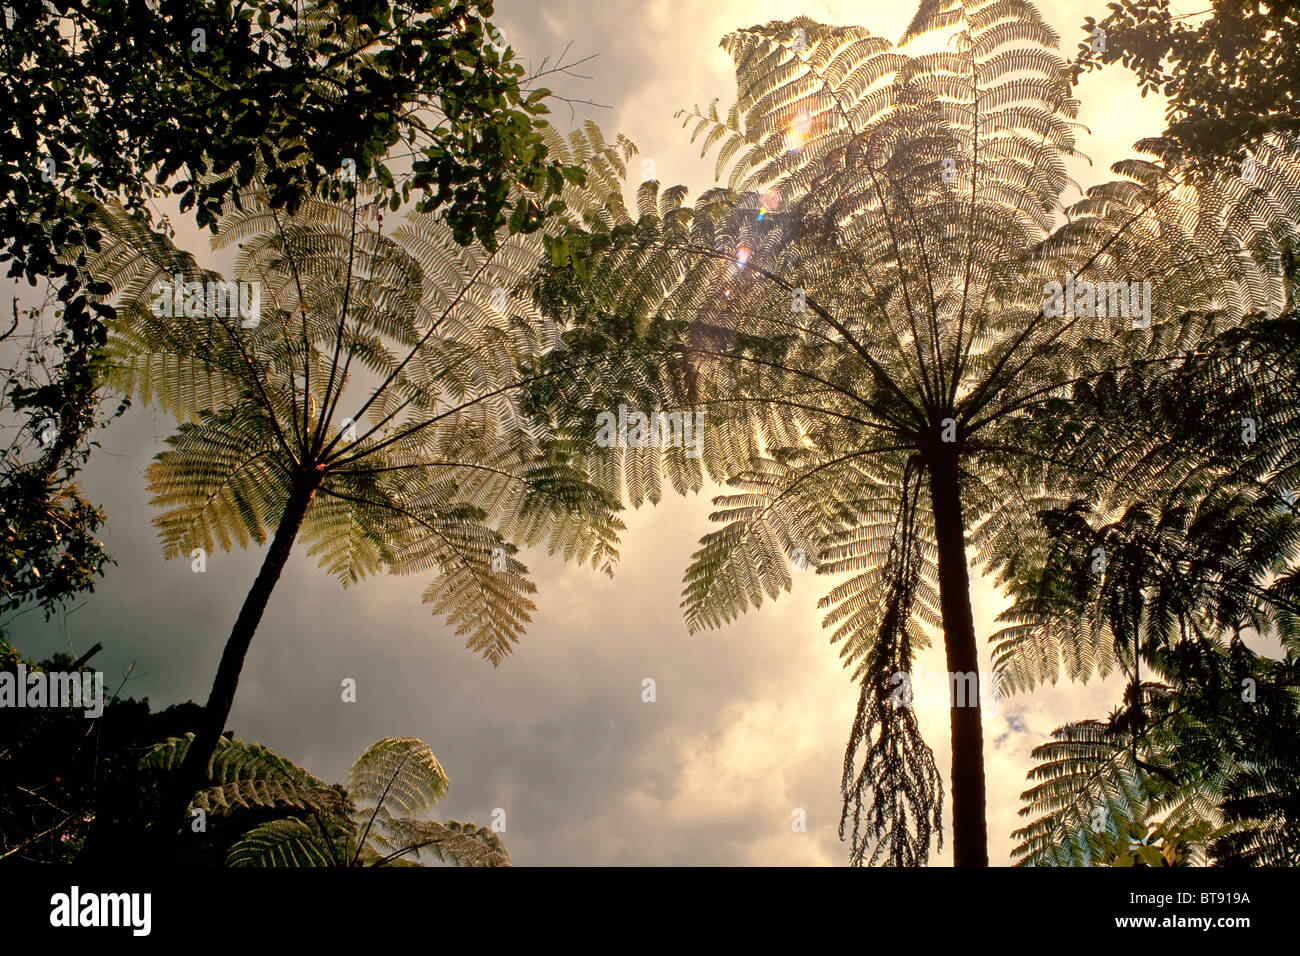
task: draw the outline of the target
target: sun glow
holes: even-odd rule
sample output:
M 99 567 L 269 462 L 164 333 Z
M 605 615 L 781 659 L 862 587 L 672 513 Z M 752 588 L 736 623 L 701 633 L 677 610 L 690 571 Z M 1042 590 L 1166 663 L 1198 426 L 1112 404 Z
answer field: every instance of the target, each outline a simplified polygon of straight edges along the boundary
M 786 151 L 795 152 L 802 150 L 812 131 L 812 116 L 805 110 L 801 110 L 794 118 L 785 138 Z

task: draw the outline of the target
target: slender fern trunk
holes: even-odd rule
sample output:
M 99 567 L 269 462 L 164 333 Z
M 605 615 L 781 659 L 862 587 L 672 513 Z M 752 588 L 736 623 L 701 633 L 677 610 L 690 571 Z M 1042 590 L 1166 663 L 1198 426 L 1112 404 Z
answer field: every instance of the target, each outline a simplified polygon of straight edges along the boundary
M 950 711 L 952 761 L 951 782 L 952 792 L 954 865 L 960 867 L 988 867 L 985 778 L 983 761 L 981 705 L 978 679 L 979 663 L 971 600 L 958 472 L 958 459 L 955 450 L 944 449 L 931 456 L 929 472 L 931 496 L 937 541 L 940 600 L 948 672 L 952 675 L 975 675 L 974 681 L 967 681 L 964 702 L 954 697 Z
M 272 592 L 286 564 L 294 543 L 321 479 L 317 472 L 311 471 L 296 475 L 280 522 L 254 583 L 245 600 L 224 649 L 213 685 L 193 741 L 164 801 L 160 822 L 165 832 L 183 819 L 190 800 L 205 781 L 208 765 L 230 713 L 245 658 Z

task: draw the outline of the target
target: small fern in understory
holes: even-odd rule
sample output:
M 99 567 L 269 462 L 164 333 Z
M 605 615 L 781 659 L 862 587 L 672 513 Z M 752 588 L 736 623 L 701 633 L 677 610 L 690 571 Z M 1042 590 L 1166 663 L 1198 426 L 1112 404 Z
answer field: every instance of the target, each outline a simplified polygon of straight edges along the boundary
M 459 866 L 509 866 L 508 855 L 498 835 L 490 829 L 455 820 L 440 822 L 421 818 L 445 795 L 450 781 L 429 746 L 416 738 L 388 737 L 374 743 L 352 766 L 347 787 L 329 786 L 293 762 L 258 744 L 222 737 L 208 766 L 207 785 L 194 796 L 189 809 L 220 817 L 241 810 L 281 811 L 286 815 L 266 821 L 248 831 L 230 847 L 226 861 L 232 866 L 349 866 L 420 865 L 420 855 Z M 168 773 L 179 770 L 193 738 L 191 734 L 156 745 L 141 763 Z

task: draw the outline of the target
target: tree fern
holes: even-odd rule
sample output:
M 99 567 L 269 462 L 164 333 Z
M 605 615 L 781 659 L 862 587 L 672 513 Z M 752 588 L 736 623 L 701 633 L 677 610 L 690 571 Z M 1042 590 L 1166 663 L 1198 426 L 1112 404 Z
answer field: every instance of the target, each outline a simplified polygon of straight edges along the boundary
M 1177 362 L 1222 330 L 1282 312 L 1287 289 L 1273 268 L 1294 225 L 1300 180 L 1292 143 L 1275 143 L 1255 188 L 1230 178 L 1193 180 L 1174 149 L 1154 139 L 1138 144 L 1144 156 L 1115 165 L 1117 177 L 1064 207 L 1078 111 L 1057 37 L 1028 2 L 922 2 L 904 38 L 953 38 L 936 53 L 913 54 L 859 27 L 827 26 L 802 17 L 736 31 L 722 41 L 736 65 L 736 101 L 678 114 L 727 182 L 685 206 L 682 189 L 642 183 L 635 217 L 618 202 L 565 239 L 569 253 L 537 279 L 535 292 L 546 313 L 566 322 L 566 350 L 602 363 L 535 390 L 534 413 L 591 446 L 596 414 L 619 405 L 690 410 L 706 415 L 704 453 L 681 474 L 640 449 L 588 448 L 594 477 L 636 504 L 656 500 L 667 482 L 695 490 L 707 477 L 730 486 L 713 517 L 724 527 L 704 538 L 686 574 L 683 607 L 690 629 L 718 626 L 790 588 L 789 560 L 802 551 L 810 567 L 840 579 L 823 601 L 824 623 L 864 691 L 848 754 L 868 754 L 874 726 L 901 728 L 908 714 L 881 708 L 879 646 L 905 671 L 911 662 L 895 613 L 904 608 L 913 649 L 941 626 L 949 671 L 968 674 L 979 668 L 964 547 L 970 542 L 990 569 L 1004 571 L 1041 561 L 1047 547 L 1038 511 L 1066 505 L 1073 495 L 1056 478 L 1071 469 L 1043 444 L 1044 417 L 1067 415 L 1070 397 L 1144 365 Z M 955 854 L 958 866 L 987 863 L 979 706 L 952 709 Z M 1053 311 L 1046 284 L 1078 281 L 1151 284 L 1150 317 Z M 886 808 L 851 839 L 855 863 L 875 852 L 862 844 L 931 816 L 938 792 L 925 794 L 928 810 Z M 879 769 L 867 778 L 845 768 L 845 813 L 856 820 L 902 779 Z M 1126 489 L 1176 478 L 1159 470 L 1159 455 L 1126 462 Z M 894 771 L 924 780 L 932 755 L 922 744 L 907 747 Z M 928 824 L 914 831 L 913 849 L 889 860 L 920 863 L 928 851 Z M 920 556 L 900 592 L 899 562 Z
M 237 244 L 236 278 L 260 290 L 260 316 L 235 315 L 219 306 L 180 309 L 172 283 L 222 280 L 120 209 L 103 209 L 104 245 L 92 256 L 97 273 L 116 277 L 112 289 L 118 313 L 106 350 L 115 384 L 179 417 L 181 425 L 148 471 L 165 555 L 272 542 L 232 633 L 181 786 L 194 783 L 229 714 L 243 658 L 282 567 L 298 541 L 346 587 L 379 571 L 428 577 L 424 599 L 472 649 L 498 665 L 522 635 L 533 609 L 534 586 L 516 552 L 534 543 L 612 574 L 621 524 L 615 498 L 591 480 L 581 452 L 521 412 L 518 398 L 536 359 L 555 350 L 560 335 L 520 291 L 550 239 L 501 232 L 491 250 L 462 246 L 442 217 L 417 212 L 388 232 L 367 184 L 344 187 L 344 199 L 309 198 L 291 215 L 273 208 L 256 177 L 218 221 L 217 246 Z M 567 139 L 548 131 L 571 215 L 599 206 L 599 185 L 624 172 L 630 143 L 606 144 L 590 125 Z M 592 186 L 560 172 L 590 165 Z

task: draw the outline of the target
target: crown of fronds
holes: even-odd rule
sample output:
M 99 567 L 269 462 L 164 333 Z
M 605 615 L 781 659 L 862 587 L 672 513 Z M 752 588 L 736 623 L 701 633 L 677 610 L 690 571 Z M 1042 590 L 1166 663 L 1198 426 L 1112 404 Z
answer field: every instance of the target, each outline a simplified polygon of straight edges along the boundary
M 106 241 L 91 263 L 97 274 L 111 277 L 118 314 L 107 349 L 115 385 L 176 415 L 182 423 L 148 472 L 166 556 L 265 542 L 300 481 L 316 489 L 299 534 L 312 555 L 346 586 L 376 572 L 431 575 L 424 599 L 476 651 L 496 664 L 508 653 L 529 620 L 535 587 L 515 553 L 534 543 L 612 574 L 621 523 L 616 499 L 591 480 L 582 454 L 521 413 L 519 396 L 530 362 L 556 349 L 562 329 L 542 317 L 520 285 L 544 252 L 541 237 L 501 234 L 493 251 L 458 244 L 442 217 L 416 213 L 388 231 L 365 183 L 346 188 L 344 199 L 309 198 L 291 215 L 271 207 L 256 179 L 218 221 L 217 248 L 236 247 L 235 279 L 260 292 L 260 314 L 249 317 L 209 298 L 174 295 L 173 282 L 221 282 L 222 278 L 118 208 L 103 210 Z M 547 139 L 556 156 L 587 174 L 567 183 L 564 197 L 573 215 L 595 206 L 632 149 L 624 140 L 610 146 L 591 125 L 565 139 L 551 130 Z

